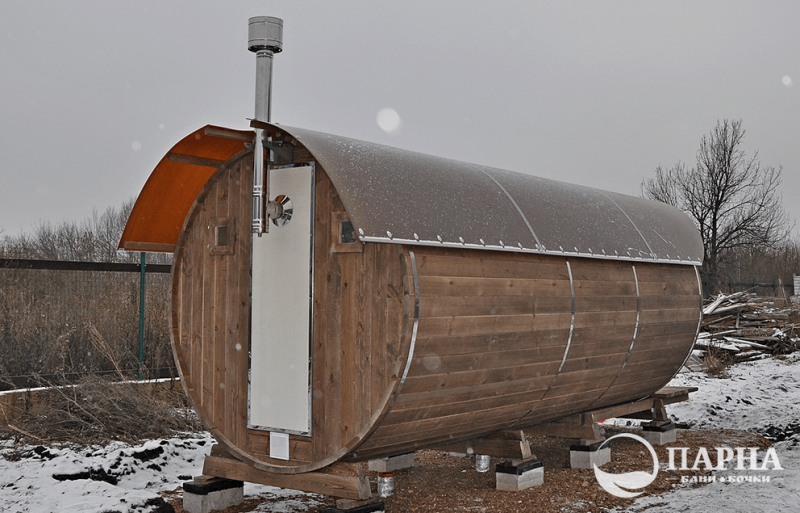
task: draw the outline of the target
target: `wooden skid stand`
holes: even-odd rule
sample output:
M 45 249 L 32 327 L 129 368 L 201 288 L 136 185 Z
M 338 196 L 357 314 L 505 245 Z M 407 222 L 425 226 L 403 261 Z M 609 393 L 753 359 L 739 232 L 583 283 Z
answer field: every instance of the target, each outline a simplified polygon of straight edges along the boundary
M 497 432 L 487 437 L 483 437 L 438 447 L 436 449 L 453 453 L 486 455 L 500 458 L 511 459 L 511 463 L 505 462 L 496 466 L 496 489 L 502 491 L 519 491 L 543 484 L 544 469 L 542 462 L 533 455 L 524 430 L 510 430 Z
M 297 474 L 279 474 L 260 470 L 244 462 L 235 459 L 231 455 L 215 446 L 210 456 L 206 457 L 203 468 L 203 475 L 213 476 L 251 482 L 255 483 L 355 500 L 366 500 L 372 498 L 369 482 L 360 464 L 338 462 L 320 470 Z
M 610 418 L 628 418 L 647 419 L 651 421 L 645 428 L 645 436 L 653 445 L 674 442 L 674 425 L 669 420 L 664 406 L 689 399 L 689 393 L 696 391 L 696 387 L 664 387 L 649 397 L 636 401 L 575 414 L 556 421 L 537 425 L 521 430 L 500 431 L 487 436 L 435 447 L 434 449 L 454 453 L 487 455 L 512 461 L 498 470 L 504 480 L 502 486 L 498 479 L 498 489 L 516 491 L 542 483 L 544 469 L 531 450 L 526 434 L 563 437 L 580 439 L 580 444 L 571 448 L 571 452 L 583 453 L 577 464 L 573 461 L 572 468 L 590 468 L 593 463 L 600 465 L 610 460 L 609 448 L 600 449 L 604 438 L 598 422 Z M 216 445 L 211 455 L 206 458 L 203 470 L 204 475 L 256 483 L 339 497 L 346 509 L 369 504 L 373 498 L 368 480 L 360 464 L 338 462 L 318 471 L 295 474 L 278 474 L 260 470 L 235 458 Z M 600 450 L 609 451 L 607 456 L 599 454 Z
M 696 391 L 697 387 L 664 387 L 649 397 L 641 400 L 603 408 L 572 415 L 554 422 L 537 425 L 527 429 L 530 434 L 564 437 L 581 439 L 579 443 L 570 447 L 571 468 L 592 468 L 595 464 L 599 466 L 611 460 L 609 447 L 601 448 L 604 440 L 598 422 L 610 418 L 625 418 L 648 419 L 650 423 L 644 426 L 644 438 L 654 445 L 661 445 L 675 441 L 675 426 L 670 422 L 666 412 L 666 405 L 688 400 L 690 393 Z
M 522 430 L 516 430 L 512 431 L 501 431 L 486 437 L 476 438 L 471 440 L 449 444 L 442 446 L 435 447 L 434 449 L 454 453 L 487 455 L 499 458 L 508 458 L 520 460 L 527 460 L 533 457 L 530 446 Z
M 666 412 L 666 405 L 678 402 L 689 400 L 689 393 L 697 391 L 697 387 L 664 387 L 652 395 L 653 405 L 650 411 L 646 411 L 625 415 L 626 418 L 634 418 L 651 420 L 648 424 L 643 424 L 643 431 L 642 435 L 647 441 L 653 445 L 663 445 L 676 442 L 676 427 L 669 419 Z
M 415 452 L 390 457 L 387 457 L 375 460 L 369 460 L 368 465 L 368 470 L 376 472 L 391 472 L 402 469 L 410 468 L 414 467 Z

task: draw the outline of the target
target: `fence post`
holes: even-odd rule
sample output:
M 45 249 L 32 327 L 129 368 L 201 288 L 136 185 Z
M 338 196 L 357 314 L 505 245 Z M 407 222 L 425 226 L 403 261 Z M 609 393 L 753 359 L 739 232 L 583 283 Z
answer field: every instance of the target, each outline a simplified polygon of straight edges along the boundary
M 146 265 L 145 260 L 145 252 L 140 252 L 140 292 L 139 315 L 139 366 L 138 379 L 143 379 L 144 347 L 144 329 L 145 307 L 145 282 L 145 269 Z

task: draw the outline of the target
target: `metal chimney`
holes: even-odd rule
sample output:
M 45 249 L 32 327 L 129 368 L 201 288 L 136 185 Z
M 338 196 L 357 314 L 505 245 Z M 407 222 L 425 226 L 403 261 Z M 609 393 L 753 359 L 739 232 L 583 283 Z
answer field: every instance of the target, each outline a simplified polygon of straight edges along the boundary
M 271 98 L 271 80 L 273 55 L 282 51 L 283 20 L 274 17 L 258 16 L 249 19 L 248 40 L 248 50 L 256 54 L 256 65 L 255 119 L 264 122 L 270 122 Z M 255 127 L 253 207 L 252 232 L 259 235 L 264 232 L 268 232 L 269 224 L 265 214 L 265 198 L 269 200 L 269 180 L 265 173 L 263 130 Z

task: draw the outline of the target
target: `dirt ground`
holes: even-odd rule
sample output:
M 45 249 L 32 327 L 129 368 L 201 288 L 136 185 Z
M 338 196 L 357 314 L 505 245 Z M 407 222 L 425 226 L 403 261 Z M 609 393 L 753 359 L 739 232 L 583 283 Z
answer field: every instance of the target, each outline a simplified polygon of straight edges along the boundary
M 384 500 L 387 513 L 468 511 L 506 513 L 526 511 L 567 513 L 602 512 L 618 506 L 623 507 L 632 503 L 631 499 L 617 498 L 604 491 L 596 482 L 593 470 L 569 469 L 569 445 L 576 443 L 574 439 L 547 437 L 529 437 L 533 453 L 544 463 L 545 475 L 543 485 L 518 492 L 502 492 L 495 489 L 495 465 L 503 460 L 493 459 L 490 471 L 486 473 L 475 472 L 474 457 L 456 457 L 444 452 L 424 450 L 416 452 L 415 467 L 395 472 L 395 494 Z M 689 447 L 692 455 L 698 447 L 742 446 L 765 448 L 770 443 L 758 434 L 740 431 L 706 430 L 679 430 L 675 444 L 655 448 L 663 469 L 668 460 L 667 446 Z M 602 467 L 605 472 L 618 473 L 640 470 L 652 472 L 651 459 L 642 445 L 630 439 L 614 439 L 611 445 L 612 461 Z M 681 481 L 681 475 L 705 475 L 706 471 L 660 471 L 655 481 L 644 490 L 646 494 L 663 494 Z M 228 509 L 224 513 L 242 513 L 252 511 L 269 500 L 254 499 Z M 164 495 L 178 513 L 183 513 L 180 489 Z M 637 429 L 608 427 L 606 437 L 622 431 L 637 433 Z M 375 492 L 377 474 L 370 471 L 369 476 Z M 327 507 L 335 507 L 335 498 L 325 497 Z M 311 513 L 318 512 L 320 508 L 312 506 L 307 510 Z

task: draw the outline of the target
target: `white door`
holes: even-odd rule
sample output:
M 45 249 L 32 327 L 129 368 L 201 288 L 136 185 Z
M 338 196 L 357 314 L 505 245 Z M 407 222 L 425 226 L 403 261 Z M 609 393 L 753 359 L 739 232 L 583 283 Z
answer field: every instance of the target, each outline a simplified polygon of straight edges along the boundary
M 283 202 L 285 208 L 291 205 L 291 220 L 278 220 L 278 225 L 270 221 L 269 232 L 253 238 L 252 257 L 251 340 L 249 406 L 248 427 L 282 433 L 310 435 L 311 427 L 310 399 L 311 371 L 310 365 L 313 255 L 313 204 L 314 166 L 274 168 L 269 173 L 269 191 L 272 198 Z

